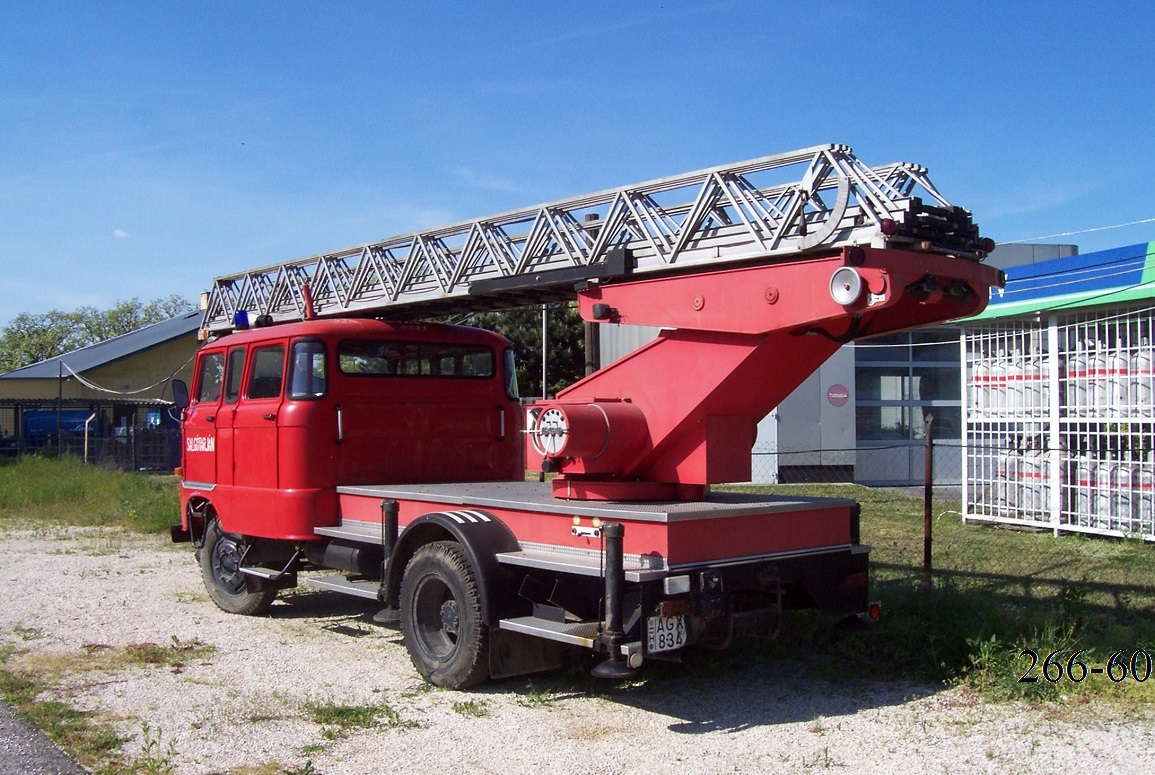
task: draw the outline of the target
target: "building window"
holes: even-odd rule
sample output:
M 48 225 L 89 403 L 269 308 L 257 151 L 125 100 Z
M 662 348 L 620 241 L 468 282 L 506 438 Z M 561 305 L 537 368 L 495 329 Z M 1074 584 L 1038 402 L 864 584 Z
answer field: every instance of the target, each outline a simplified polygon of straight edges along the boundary
M 935 438 L 961 439 L 961 387 L 959 333 L 953 329 L 936 329 L 909 333 L 893 334 L 856 343 L 856 428 L 858 441 L 869 444 L 918 442 L 925 439 L 927 418 L 934 415 Z

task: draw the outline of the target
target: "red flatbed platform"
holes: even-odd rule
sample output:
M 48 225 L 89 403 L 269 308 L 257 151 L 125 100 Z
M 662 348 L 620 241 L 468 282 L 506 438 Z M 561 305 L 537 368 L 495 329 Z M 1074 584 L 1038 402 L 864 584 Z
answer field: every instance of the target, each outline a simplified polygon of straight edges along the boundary
M 399 503 L 399 522 L 403 526 L 426 513 L 451 509 L 479 509 L 507 524 L 525 547 L 595 549 L 599 543 L 589 530 L 605 520 L 625 524 L 625 551 L 628 556 L 651 559 L 650 566 L 669 570 L 707 562 L 731 561 L 758 556 L 805 553 L 834 548 L 846 549 L 857 542 L 851 522 L 856 503 L 852 499 L 799 497 L 735 492 L 712 492 L 706 500 L 660 502 L 571 501 L 554 498 L 548 484 L 532 482 L 484 482 L 439 484 L 350 486 L 338 487 L 342 522 L 380 523 L 380 501 L 393 500 Z

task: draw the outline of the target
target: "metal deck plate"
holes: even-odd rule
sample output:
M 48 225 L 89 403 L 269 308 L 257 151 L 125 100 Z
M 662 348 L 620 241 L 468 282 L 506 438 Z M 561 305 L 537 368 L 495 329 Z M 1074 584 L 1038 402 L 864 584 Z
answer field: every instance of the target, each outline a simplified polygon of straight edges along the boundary
M 529 635 L 588 648 L 592 648 L 598 631 L 598 622 L 561 623 L 531 616 L 500 620 L 500 628 Z
M 361 486 L 338 487 L 338 493 L 384 499 L 422 501 L 442 505 L 497 508 L 606 519 L 624 519 L 664 523 L 771 513 L 781 513 L 854 506 L 853 499 L 800 497 L 726 492 L 713 492 L 703 501 L 671 502 L 629 502 L 564 500 L 553 497 L 549 484 L 533 482 L 480 482 L 473 483 Z
M 323 577 L 307 577 L 302 580 L 306 585 L 325 590 L 338 592 L 366 599 L 379 600 L 380 585 L 376 582 L 366 581 L 351 581 L 335 577 L 325 576 Z

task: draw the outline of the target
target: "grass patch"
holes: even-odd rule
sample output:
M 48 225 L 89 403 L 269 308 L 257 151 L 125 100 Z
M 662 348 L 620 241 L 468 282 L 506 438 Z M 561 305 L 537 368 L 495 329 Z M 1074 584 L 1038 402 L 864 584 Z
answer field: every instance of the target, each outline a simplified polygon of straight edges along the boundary
M 52 742 L 66 750 L 83 766 L 98 771 L 105 769 L 115 772 L 120 766 L 118 760 L 114 755 L 128 739 L 119 735 L 113 727 L 103 722 L 92 712 L 76 710 L 61 701 L 43 700 L 17 706 L 17 712 L 45 734 Z
M 228 775 L 322 775 L 315 767 L 310 759 L 301 765 L 291 767 L 280 763 L 276 761 L 242 765 L 231 767 L 228 771 Z
M 93 713 L 74 709 L 65 703 L 56 700 L 38 699 L 45 690 L 52 687 L 36 674 L 12 665 L 14 658 L 22 653 L 10 644 L 2 644 L 0 648 L 0 698 L 12 705 L 16 713 L 44 733 L 52 742 L 66 750 L 84 767 L 98 772 L 115 762 L 113 755 L 127 739 L 119 736 L 113 727 L 103 722 Z
M 113 726 L 92 712 L 76 710 L 65 702 L 46 698 L 47 694 L 59 690 L 68 675 L 95 671 L 108 672 L 130 668 L 161 667 L 180 672 L 189 660 L 204 658 L 212 654 L 215 648 L 198 640 L 186 642 L 173 637 L 170 644 L 141 643 L 118 647 L 91 643 L 78 653 L 26 653 L 11 643 L 0 644 L 0 696 L 14 707 L 17 712 L 85 767 L 97 774 L 131 772 L 172 772 L 176 752 L 172 740 L 163 740 L 161 731 L 142 724 L 141 755 L 127 760 L 119 750 L 130 738 L 119 735 Z M 27 630 L 18 627 L 13 633 L 19 635 Z
M 131 644 L 123 648 L 123 658 L 128 665 L 149 665 L 173 668 L 183 668 L 188 660 L 206 659 L 215 652 L 215 647 L 195 639 L 191 641 L 181 641 L 173 635 L 170 643 L 165 645 L 150 643 Z
M 15 528 L 51 525 L 97 526 L 118 527 L 142 533 L 154 533 L 164 531 L 179 518 L 179 494 L 172 477 L 110 471 L 84 463 L 75 457 L 45 458 L 35 456 L 24 456 L 13 462 L 0 465 L 0 528 Z
M 320 775 L 319 771 L 316 770 L 311 760 L 308 760 L 301 766 L 290 769 L 282 769 L 278 771 L 279 774 L 283 772 L 283 775 Z
M 757 488 L 759 492 L 853 498 L 862 505 L 861 539 L 872 546 L 871 596 L 884 604 L 881 622 L 862 631 L 833 632 L 825 618 L 808 611 L 789 615 L 783 626 L 784 637 L 768 646 L 772 654 L 801 661 L 810 671 L 835 677 L 900 678 L 969 685 L 991 699 L 1105 698 L 1137 708 L 1155 702 L 1155 678 L 1142 682 L 1129 672 L 1127 679 L 1115 682 L 1090 668 L 1105 668 L 1112 655 L 1122 650 L 1129 661 L 1137 649 L 1155 656 L 1155 548 L 1141 542 L 1066 536 L 963 523 L 958 502 L 936 501 L 932 504 L 932 587 L 922 589 L 923 535 L 923 500 L 891 490 L 837 485 Z M 1059 675 L 1053 663 L 1062 662 L 1064 675 L 1054 682 L 1041 675 L 1042 661 L 1053 654 L 1051 677 Z M 1019 682 L 1032 666 L 1026 648 L 1039 654 L 1038 681 Z M 1067 673 L 1066 665 L 1076 652 L 1076 681 Z M 1078 664 L 1085 664 L 1089 673 L 1084 677 Z
M 364 705 L 349 705 L 326 702 L 308 702 L 303 706 L 307 716 L 314 722 L 324 727 L 322 734 L 325 739 L 331 741 L 342 737 L 351 730 L 373 728 L 381 726 L 396 729 L 416 728 L 420 725 L 416 722 L 403 720 L 396 710 L 384 702 Z
M 56 686 L 66 674 L 92 672 L 114 672 L 118 670 L 147 667 L 165 668 L 180 673 L 189 661 L 207 658 L 215 652 L 215 647 L 195 639 L 191 641 L 181 641 L 174 636 L 169 644 L 135 643 L 122 646 L 113 646 L 102 644 L 86 644 L 82 651 L 69 653 L 47 652 L 30 654 L 22 660 L 21 665 L 26 674 L 33 676 L 40 685 Z
M 490 716 L 490 711 L 488 703 L 483 700 L 454 701 L 452 707 L 453 711 L 459 715 L 471 718 L 482 718 Z
M 142 754 L 132 765 L 132 771 L 142 773 L 170 773 L 174 771 L 176 754 L 175 740 L 170 739 L 164 742 L 161 728 L 152 729 L 145 721 L 141 726 L 142 740 Z
M 530 680 L 523 691 L 519 692 L 516 700 L 517 704 L 523 707 L 533 709 L 547 709 L 553 707 L 558 698 L 557 694 L 552 688 L 540 689 L 536 688 Z

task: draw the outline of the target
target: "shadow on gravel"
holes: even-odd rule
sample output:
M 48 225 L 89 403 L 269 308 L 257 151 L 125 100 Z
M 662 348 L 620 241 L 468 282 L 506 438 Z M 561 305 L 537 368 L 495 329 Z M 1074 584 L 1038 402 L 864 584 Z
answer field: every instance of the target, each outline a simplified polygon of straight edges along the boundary
M 861 711 L 901 705 L 912 700 L 937 694 L 944 687 L 897 680 L 885 681 L 847 674 L 843 680 L 830 672 L 826 666 L 816 666 L 793 660 L 777 658 L 739 647 L 734 652 L 693 654 L 684 664 L 650 662 L 633 682 L 614 684 L 595 679 L 588 673 L 593 662 L 576 663 L 561 671 L 505 680 L 479 689 L 484 693 L 519 693 L 522 705 L 543 705 L 575 698 L 593 698 L 670 717 L 669 731 L 682 734 L 702 734 L 712 732 L 735 732 L 752 728 L 813 721 L 816 733 L 837 722 L 838 717 L 853 715 Z
M 865 710 L 901 705 L 915 697 L 930 695 L 938 691 L 935 687 L 887 683 L 837 683 L 822 679 L 806 680 L 797 676 L 797 665 L 769 664 L 763 667 L 711 680 L 693 678 L 649 684 L 611 692 L 609 700 L 676 719 L 668 725 L 670 731 L 683 734 L 700 734 L 712 732 L 736 732 L 747 729 L 780 724 L 811 721 L 821 725 L 824 719 L 836 724 L 835 719 Z
M 290 594 L 280 596 L 267 613 L 268 617 L 281 620 L 314 620 L 320 629 L 352 638 L 359 638 L 371 635 L 393 635 L 392 642 L 403 643 L 400 631 L 390 629 L 373 622 L 372 618 L 382 607 L 375 603 L 323 590 L 306 590 L 300 588 Z
M 520 694 L 519 703 L 528 707 L 543 706 L 578 698 L 598 699 L 670 717 L 669 731 L 684 734 L 736 731 L 779 724 L 813 721 L 818 725 L 865 710 L 900 705 L 916 697 L 935 695 L 942 687 L 845 673 L 825 655 L 806 660 L 767 653 L 766 646 L 751 641 L 722 652 L 691 650 L 683 663 L 650 660 L 634 681 L 615 683 L 591 677 L 590 670 L 596 663 L 587 653 L 575 651 L 565 669 L 496 681 L 471 690 L 479 694 Z M 403 644 L 401 632 L 383 628 L 371 620 L 380 607 L 370 602 L 323 590 L 299 589 L 279 598 L 267 614 L 277 620 L 313 619 L 321 629 L 351 638 L 392 633 L 397 644 Z
M 274 619 L 312 619 L 345 618 L 363 616 L 370 619 L 380 606 L 358 598 L 323 590 L 310 590 L 300 588 L 290 593 L 282 593 L 268 610 L 267 616 Z

